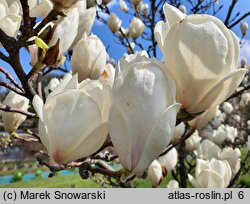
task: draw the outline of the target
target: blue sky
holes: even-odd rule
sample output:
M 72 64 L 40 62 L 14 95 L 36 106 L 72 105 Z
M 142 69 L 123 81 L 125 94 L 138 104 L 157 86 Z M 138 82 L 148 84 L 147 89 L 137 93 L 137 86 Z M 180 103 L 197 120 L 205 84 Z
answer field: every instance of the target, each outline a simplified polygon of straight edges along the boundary
M 115 38 L 109 29 L 106 25 L 96 21 L 92 29 L 93 34 L 97 35 L 102 41 L 108 50 L 110 57 L 115 59 L 117 62 L 127 50 L 122 46 L 117 43 L 117 38 Z M 129 26 L 129 23 L 132 18 L 132 16 L 121 11 L 119 5 L 119 0 L 112 0 L 108 5 L 111 11 L 116 13 L 122 21 L 122 25 L 125 29 Z M 233 14 L 235 14 L 240 11 L 242 14 L 250 10 L 250 4 L 249 0 L 239 0 L 237 5 Z M 245 39 L 244 44 L 241 50 L 241 55 L 247 58 L 250 63 L 250 33 L 249 31 Z M 30 59 L 28 54 L 24 48 L 21 53 L 21 57 L 23 66 L 27 73 L 31 68 L 29 65 Z M 219 5 L 223 4 L 224 6 L 223 8 L 217 16 L 219 18 L 224 21 L 226 13 L 230 4 L 231 0 L 221 0 Z M 10 66 L 0 60 L 0 66 L 4 67 L 7 70 L 16 78 L 16 77 Z M 241 36 L 239 24 L 232 29 L 236 34 L 237 36 Z M 183 0 L 182 2 L 188 9 L 188 4 L 186 0 Z M 244 20 L 250 25 L 250 17 L 248 17 Z M 5 80 L 5 78 L 1 76 L 1 80 Z M 142 1 L 146 4 L 147 0 Z M 135 50 L 141 50 L 136 47 Z M 162 58 L 160 55 L 158 59 Z M 69 62 L 68 65 L 69 67 Z

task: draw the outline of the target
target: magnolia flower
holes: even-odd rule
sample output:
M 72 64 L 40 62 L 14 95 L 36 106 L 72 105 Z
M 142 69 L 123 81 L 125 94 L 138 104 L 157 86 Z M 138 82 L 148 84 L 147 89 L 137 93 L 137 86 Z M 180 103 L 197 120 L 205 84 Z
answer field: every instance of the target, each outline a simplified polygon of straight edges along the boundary
M 76 5 L 77 9 L 78 7 L 79 21 L 78 28 L 76 37 L 75 37 L 74 41 L 71 46 L 70 49 L 74 48 L 78 41 L 84 37 L 85 33 L 86 33 L 88 36 L 90 32 L 94 22 L 96 15 L 96 8 L 94 7 L 92 7 L 88 9 L 86 7 L 86 0 L 82 0 L 84 1 L 79 1 Z
M 184 14 L 186 14 L 187 13 L 186 8 L 184 5 L 180 5 L 179 8 L 180 11 Z
M 87 79 L 79 84 L 78 81 L 77 74 L 72 77 L 69 73 L 61 82 L 49 95 L 44 105 L 39 96 L 37 94 L 33 99 L 33 105 L 39 117 L 39 133 L 41 140 L 46 148 L 52 160 L 58 163 L 64 164 L 90 155 L 99 149 L 104 142 L 108 133 L 107 121 L 109 109 L 111 86 L 100 81 Z
M 183 122 L 181 123 L 175 127 L 175 129 L 173 137 L 171 141 L 173 142 L 171 143 L 175 143 L 179 141 L 184 134 L 185 132 L 185 125 Z
M 127 5 L 125 1 L 123 0 L 121 0 L 119 1 L 120 7 L 122 11 L 127 13 L 129 10 Z
M 69 8 L 76 4 L 78 1 L 79 0 L 50 0 L 57 5 L 62 7 L 65 8 Z
M 206 139 L 204 140 L 198 145 L 197 150 L 198 158 L 203 159 L 205 160 L 214 158 L 218 159 L 221 152 L 221 148 L 220 147 L 209 140 Z
M 194 119 L 188 122 L 189 125 L 194 128 L 197 129 L 204 127 L 215 115 L 217 110 L 218 110 L 219 107 L 217 106 L 213 107 L 212 107 L 205 111 L 205 112 L 198 116 Z
M 195 174 L 196 178 L 195 179 L 192 175 L 188 174 L 188 177 L 193 187 L 198 188 L 225 188 L 228 186 L 231 179 L 232 174 L 230 166 L 227 161 L 221 161 L 214 158 L 213 157 L 210 161 L 206 161 L 199 159 L 197 159 Z
M 221 145 L 225 140 L 227 136 L 227 135 L 224 129 L 224 124 L 223 126 L 219 126 L 217 130 L 213 130 L 213 133 L 210 135 L 209 135 L 208 139 L 217 144 L 217 145 Z
M 242 58 L 241 61 L 241 68 L 246 68 L 247 66 L 247 59 L 246 58 Z
M 119 18 L 115 13 L 111 13 L 107 22 L 107 24 L 110 30 L 114 33 L 115 33 L 120 29 L 122 22 Z
M 172 148 L 168 153 L 158 158 L 158 160 L 161 165 L 163 173 L 164 176 L 168 174 L 170 174 L 170 173 L 175 167 L 178 161 L 178 154 L 176 149 L 174 148 Z
M 247 22 L 243 22 L 240 24 L 240 28 L 241 30 L 242 36 L 245 36 L 247 34 L 248 28 L 248 23 Z
M 58 84 L 60 84 L 60 82 L 58 78 L 52 78 L 49 83 L 44 89 L 44 90 L 46 97 L 50 94 L 48 93 L 50 93 L 55 89 Z
M 229 114 L 233 111 L 233 107 L 231 103 L 227 102 L 224 102 L 222 105 L 222 107 L 223 111 L 227 114 Z
M 250 93 L 244 93 L 241 95 L 241 99 L 239 105 L 242 109 L 243 108 L 250 104 Z
M 112 87 L 115 77 L 115 69 L 112 64 L 108 63 L 107 65 L 106 63 L 105 69 L 101 76 L 100 75 L 99 79 L 101 82 L 102 80 L 108 82 Z
M 232 173 L 232 177 L 234 177 L 239 170 L 240 168 L 240 159 L 241 153 L 239 149 L 237 148 L 233 149 L 232 147 L 225 147 L 222 152 L 219 156 L 220 161 L 221 160 L 225 160 L 228 161 L 229 164 L 231 168 Z
M 179 188 L 179 183 L 175 180 L 170 180 L 167 186 L 167 188 Z
M 153 187 L 155 188 L 156 187 L 160 184 L 163 179 L 162 170 L 161 164 L 156 160 L 154 160 L 149 167 L 147 172 L 147 176 L 151 182 L 152 186 Z
M 171 78 L 164 71 L 161 63 L 154 59 L 149 59 L 145 51 L 134 55 L 130 55 L 124 59 L 120 60 L 117 71 L 118 74 L 113 85 L 112 96 L 112 103 L 110 111 L 109 124 L 111 139 L 120 159 L 121 164 L 128 170 L 139 176 L 141 176 L 151 163 L 162 153 L 169 143 L 173 135 L 175 125 L 176 115 L 179 109 L 180 105 L 175 102 L 175 85 Z
M 237 128 L 231 127 L 233 126 L 226 125 L 225 127 L 224 125 L 224 130 L 226 134 L 226 140 L 232 143 L 233 143 L 235 138 L 238 136 L 238 132 Z
M 78 73 L 79 78 L 79 82 L 80 82 L 88 78 L 93 79 L 98 79 L 103 72 L 105 68 L 106 62 L 106 51 L 104 46 L 100 39 L 97 36 L 93 35 L 87 36 L 85 35 L 76 45 L 72 56 L 71 61 L 72 70 L 73 74 Z
M 76 7 L 74 7 L 67 12 L 67 16 L 61 19 L 60 19 L 59 23 L 57 23 L 53 36 L 48 45 L 50 47 L 54 46 L 57 42 L 59 40 L 60 40 L 59 45 L 59 50 L 58 59 L 70 48 L 77 34 L 79 22 L 79 17 L 78 8 Z
M 21 23 L 22 18 L 19 14 L 18 16 L 20 9 L 19 10 L 19 6 L 15 5 L 17 4 L 16 2 L 12 3 L 9 7 L 5 0 L 1 0 L 0 3 L 0 27 L 5 33 L 7 35 L 11 37 L 16 37 Z M 1 48 L 1 44 L 0 42 L 0 46 Z
M 238 123 L 240 123 L 241 119 L 242 118 L 238 115 L 236 114 L 231 117 Z
M 144 32 L 145 26 L 144 24 L 139 18 L 135 17 L 134 17 L 131 22 L 129 26 L 129 37 L 134 38 L 132 39 L 136 39 Z
M 1 111 L 4 128 L 6 131 L 11 132 L 16 131 L 22 122 L 24 122 L 27 116 L 19 113 Z M 10 91 L 5 99 L 4 98 L 3 104 L 6 105 L 11 106 L 9 107 L 20 109 L 26 112 L 29 107 L 29 100 L 26 98 L 12 91 L 11 92 Z
M 159 21 L 155 28 L 155 37 L 166 61 L 165 66 L 175 81 L 177 89 L 177 93 L 176 100 L 182 104 L 182 108 L 189 113 L 193 114 L 202 112 L 221 103 L 233 93 L 239 85 L 245 75 L 246 69 L 237 69 L 237 65 L 239 57 L 239 44 L 236 36 L 217 18 L 209 15 L 191 15 L 187 16 L 177 9 L 165 3 L 164 10 L 167 22 Z
M 190 152 L 194 151 L 197 147 L 200 141 L 201 141 L 201 137 L 199 135 L 198 131 L 195 131 L 189 138 L 185 140 L 185 149 Z

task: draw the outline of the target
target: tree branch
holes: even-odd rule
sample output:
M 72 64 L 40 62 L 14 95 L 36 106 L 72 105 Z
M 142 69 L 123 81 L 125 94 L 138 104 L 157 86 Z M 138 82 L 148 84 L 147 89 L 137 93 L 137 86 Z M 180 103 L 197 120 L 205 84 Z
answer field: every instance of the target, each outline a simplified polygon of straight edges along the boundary
M 22 114 L 28 116 L 32 117 L 36 117 L 36 114 L 23 110 L 15 108 L 13 108 L 7 105 L 1 104 L 0 105 L 0 110 L 7 112 L 13 112 Z

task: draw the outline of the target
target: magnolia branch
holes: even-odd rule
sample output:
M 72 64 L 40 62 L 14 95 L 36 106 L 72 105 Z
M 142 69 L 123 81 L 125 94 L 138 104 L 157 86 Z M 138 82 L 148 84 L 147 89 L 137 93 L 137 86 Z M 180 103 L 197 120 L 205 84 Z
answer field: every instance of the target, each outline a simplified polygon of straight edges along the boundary
M 1 104 L 0 105 L 0 110 L 7 112 L 13 112 L 22 114 L 28 116 L 32 117 L 36 117 L 36 114 L 30 112 L 15 108 L 13 108 L 7 105 Z

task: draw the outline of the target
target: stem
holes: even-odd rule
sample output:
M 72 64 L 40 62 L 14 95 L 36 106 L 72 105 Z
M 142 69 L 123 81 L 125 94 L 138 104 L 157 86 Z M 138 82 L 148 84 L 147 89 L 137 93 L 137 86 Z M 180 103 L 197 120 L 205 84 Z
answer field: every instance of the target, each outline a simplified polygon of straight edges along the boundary
M 36 114 L 30 112 L 15 108 L 13 108 L 7 105 L 1 104 L 0 105 L 0 110 L 7 112 L 13 112 L 22 114 L 28 116 L 32 117 L 36 117 Z

